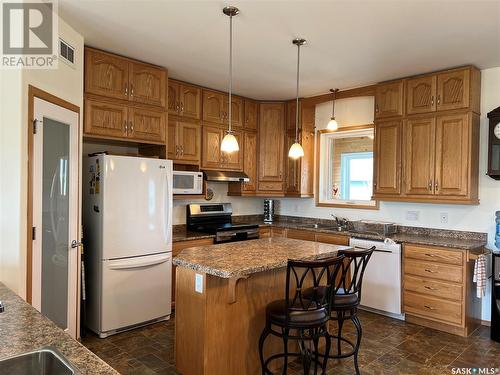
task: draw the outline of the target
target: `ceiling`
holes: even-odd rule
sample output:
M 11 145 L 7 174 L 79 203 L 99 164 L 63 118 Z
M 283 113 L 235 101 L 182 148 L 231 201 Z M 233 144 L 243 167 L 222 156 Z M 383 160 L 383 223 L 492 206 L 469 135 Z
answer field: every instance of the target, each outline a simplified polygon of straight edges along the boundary
M 301 75 L 300 96 L 308 96 L 326 92 L 333 87 L 344 89 L 465 64 L 473 64 L 482 69 L 500 65 L 500 1 L 410 0 L 266 1 L 193 1 L 159 0 L 155 1 L 113 0 L 59 0 L 59 11 L 62 18 L 84 36 L 87 45 L 167 67 L 170 77 L 221 90 L 227 90 L 228 76 L 229 20 L 221 11 L 225 5 L 236 5 L 241 12 L 234 20 L 234 34 L 233 85 L 235 93 L 257 99 L 272 100 L 288 99 L 295 96 L 296 62 L 297 48 L 290 43 L 295 36 L 307 39 L 308 45 L 301 49 Z

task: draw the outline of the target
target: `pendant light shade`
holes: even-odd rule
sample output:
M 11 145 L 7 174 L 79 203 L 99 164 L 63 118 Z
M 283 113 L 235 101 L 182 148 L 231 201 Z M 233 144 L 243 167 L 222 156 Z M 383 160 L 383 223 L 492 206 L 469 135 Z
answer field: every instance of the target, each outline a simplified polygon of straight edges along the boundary
M 289 150 L 288 156 L 293 159 L 297 159 L 304 156 L 304 151 L 299 141 L 298 133 L 299 115 L 299 89 L 300 67 L 300 47 L 306 43 L 306 39 L 297 38 L 292 41 L 293 44 L 297 46 L 297 64 L 296 87 L 296 108 L 295 131 L 295 141 L 292 145 Z
M 297 159 L 304 156 L 304 151 L 300 143 L 296 142 L 290 147 L 289 151 L 288 156 L 293 159 Z
M 221 151 L 228 153 L 239 151 L 239 146 L 236 138 L 229 130 L 223 139 L 221 145 Z
M 331 91 L 333 93 L 332 108 L 332 116 L 330 120 L 327 125 L 327 130 L 334 131 L 338 130 L 338 124 L 335 118 L 335 107 L 336 93 L 340 90 L 338 89 L 330 89 L 330 93 Z
M 228 6 L 223 9 L 223 13 L 230 17 L 230 30 L 229 53 L 229 79 L 228 102 L 229 100 L 228 109 L 228 129 L 225 135 L 221 144 L 221 151 L 228 153 L 235 152 L 239 150 L 239 146 L 237 140 L 232 132 L 232 33 L 232 18 L 238 14 L 239 14 L 239 9 L 233 6 Z

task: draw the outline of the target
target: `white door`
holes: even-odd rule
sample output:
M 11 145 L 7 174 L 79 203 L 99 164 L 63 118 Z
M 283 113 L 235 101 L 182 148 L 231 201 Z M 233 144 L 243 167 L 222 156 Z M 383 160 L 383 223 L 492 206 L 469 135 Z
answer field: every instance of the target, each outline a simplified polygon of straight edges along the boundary
M 104 169 L 101 173 L 102 198 L 103 206 L 103 252 L 102 257 L 106 260 L 148 255 L 171 251 L 171 231 L 172 183 L 171 179 L 172 161 L 165 160 L 120 156 L 104 156 Z
M 78 113 L 34 97 L 34 118 L 36 122 L 36 131 L 33 137 L 33 174 L 32 178 L 33 204 L 33 223 L 34 231 L 32 269 L 32 305 L 73 337 L 77 338 L 78 300 L 79 221 L 79 136 Z

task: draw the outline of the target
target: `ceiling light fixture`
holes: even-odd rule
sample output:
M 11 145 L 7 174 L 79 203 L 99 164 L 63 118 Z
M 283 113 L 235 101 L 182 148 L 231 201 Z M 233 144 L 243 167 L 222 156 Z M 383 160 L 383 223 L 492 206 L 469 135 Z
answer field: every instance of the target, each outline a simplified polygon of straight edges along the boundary
M 229 92 L 228 119 L 228 129 L 222 141 L 221 146 L 221 151 L 228 153 L 231 153 L 239 150 L 239 146 L 237 140 L 233 134 L 232 129 L 232 20 L 233 16 L 238 15 L 239 9 L 235 7 L 231 6 L 223 7 L 223 13 L 230 17 L 230 35 L 229 58 Z
M 338 89 L 329 89 L 331 90 L 329 91 L 333 93 L 332 108 L 332 116 L 327 126 L 327 130 L 334 131 L 338 129 L 338 124 L 336 120 L 335 119 L 335 107 L 336 93 L 340 90 Z
M 289 151 L 288 156 L 293 159 L 297 159 L 304 156 L 304 151 L 299 141 L 298 133 L 299 117 L 299 87 L 300 65 L 300 47 L 306 43 L 306 39 L 297 38 L 293 39 L 292 43 L 297 46 L 297 65 L 296 88 L 296 109 L 295 132 L 295 143 L 291 146 Z

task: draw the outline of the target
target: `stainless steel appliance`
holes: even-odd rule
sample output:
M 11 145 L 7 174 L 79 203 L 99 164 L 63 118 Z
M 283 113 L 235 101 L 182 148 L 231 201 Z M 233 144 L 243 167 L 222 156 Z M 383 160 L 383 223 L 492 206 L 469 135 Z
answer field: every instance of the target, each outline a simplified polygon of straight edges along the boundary
M 274 212 L 274 200 L 270 199 L 264 199 L 264 222 L 267 223 L 271 223 L 273 222 Z
M 216 234 L 215 243 L 220 243 L 241 241 L 259 238 L 259 232 L 258 225 L 254 224 L 241 223 L 235 224 L 232 223 L 232 207 L 231 203 L 214 203 L 212 204 L 189 204 L 186 208 L 186 221 L 188 230 L 206 232 Z
M 203 172 L 181 171 L 173 171 L 173 194 L 203 194 Z
M 492 279 L 491 306 L 491 320 L 490 335 L 491 339 L 495 341 L 500 342 L 500 252 L 496 251 L 492 255 L 492 266 L 493 274 Z

